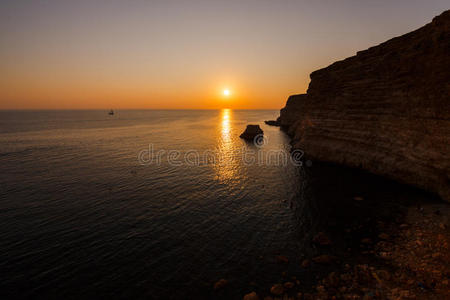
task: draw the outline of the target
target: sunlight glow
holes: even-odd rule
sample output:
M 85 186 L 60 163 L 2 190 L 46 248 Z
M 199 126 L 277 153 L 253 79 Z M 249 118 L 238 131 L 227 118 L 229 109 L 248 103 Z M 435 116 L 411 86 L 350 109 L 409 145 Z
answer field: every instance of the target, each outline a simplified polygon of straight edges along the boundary
M 229 89 L 225 89 L 224 91 L 223 89 L 223 95 L 225 96 L 229 96 L 231 93 Z
M 220 116 L 220 129 L 221 135 L 219 138 L 219 151 L 218 162 L 215 166 L 216 173 L 217 177 L 221 182 L 225 182 L 229 184 L 232 182 L 239 183 L 239 176 L 236 175 L 239 169 L 239 164 L 235 158 L 234 160 L 234 156 L 237 152 L 237 145 L 234 140 L 232 136 L 232 123 L 233 117 L 231 109 L 222 109 Z
M 229 142 L 230 140 L 230 109 L 223 109 L 222 112 L 222 128 L 221 133 L 222 131 L 222 137 L 225 142 Z

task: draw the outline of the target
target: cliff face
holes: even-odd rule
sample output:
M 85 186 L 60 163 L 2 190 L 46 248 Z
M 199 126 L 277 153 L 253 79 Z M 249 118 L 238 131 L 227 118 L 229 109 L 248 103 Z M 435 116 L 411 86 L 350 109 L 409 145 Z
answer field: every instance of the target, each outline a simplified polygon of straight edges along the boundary
M 373 173 L 382 175 L 438 193 L 443 198 L 450 201 L 450 11 L 446 11 L 424 27 L 371 48 L 357 53 L 357 55 L 335 63 L 310 75 L 311 79 L 307 94 L 290 96 L 285 107 L 281 110 L 279 122 L 291 136 L 294 148 L 300 148 L 309 156 L 318 160 L 334 162 L 365 169 Z

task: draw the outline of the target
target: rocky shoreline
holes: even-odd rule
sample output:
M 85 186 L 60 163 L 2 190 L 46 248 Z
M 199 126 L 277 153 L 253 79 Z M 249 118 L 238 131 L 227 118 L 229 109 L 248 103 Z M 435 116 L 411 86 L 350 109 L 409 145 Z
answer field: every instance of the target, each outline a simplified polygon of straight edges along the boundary
M 450 275 L 450 263 L 449 246 L 450 240 L 448 216 L 450 212 L 448 204 L 432 204 L 428 203 L 420 206 L 408 208 L 399 218 L 404 219 L 400 222 L 386 223 L 382 221 L 377 221 L 377 226 L 381 233 L 373 238 L 363 238 L 359 240 L 359 250 L 348 249 L 348 253 L 339 257 L 326 254 L 315 256 L 311 260 L 305 259 L 300 263 L 299 268 L 310 269 L 314 263 L 324 265 L 330 272 L 317 278 L 316 284 L 308 286 L 302 285 L 298 277 L 282 274 L 280 282 L 275 284 L 260 295 L 253 291 L 243 297 L 244 300 L 251 300 L 262 299 L 266 300 L 285 299 L 450 299 L 449 279 Z M 354 232 L 364 231 L 369 224 L 361 224 L 355 228 L 350 228 L 346 234 L 351 237 Z M 324 244 L 332 247 L 332 242 Z M 327 235 L 322 234 L 321 240 Z
M 278 280 L 274 280 L 271 284 L 265 284 L 255 278 L 245 291 L 234 290 L 233 278 L 221 278 L 206 285 L 209 291 L 199 294 L 198 299 L 290 300 L 303 299 L 450 299 L 450 204 L 434 194 L 357 168 L 352 168 L 328 162 L 314 161 L 313 166 L 301 169 L 303 183 L 300 189 L 301 193 L 295 196 L 288 205 L 305 225 L 299 235 L 302 243 L 309 244 L 306 251 L 291 255 L 282 250 L 271 258 L 260 257 L 261 264 L 269 262 L 279 265 Z
M 305 232 L 299 232 L 299 238 L 303 238 L 303 243 L 308 244 L 309 251 L 293 254 L 281 251 L 268 260 L 278 265 L 278 279 L 270 283 L 261 283 L 257 277 L 239 297 L 233 289 L 232 278 L 226 278 L 210 284 L 211 293 L 207 299 L 243 299 L 247 300 L 304 299 L 448 299 L 450 295 L 450 205 L 432 194 L 359 170 L 326 163 L 314 162 L 313 167 L 304 170 L 303 178 L 306 183 L 303 193 L 294 199 L 292 206 L 299 219 L 307 223 Z M 260 263 L 267 263 L 266 257 Z

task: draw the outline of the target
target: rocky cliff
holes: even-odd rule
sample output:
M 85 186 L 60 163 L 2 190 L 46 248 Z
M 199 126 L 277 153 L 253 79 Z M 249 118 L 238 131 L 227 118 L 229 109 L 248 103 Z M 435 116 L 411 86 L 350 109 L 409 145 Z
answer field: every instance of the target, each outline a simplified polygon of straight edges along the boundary
M 278 121 L 287 131 L 292 138 L 293 147 L 303 149 L 306 155 L 317 160 L 335 162 L 359 168 L 438 193 L 443 199 L 450 200 L 450 11 L 446 11 L 422 28 L 363 51 L 358 52 L 355 56 L 334 63 L 326 68 L 315 71 L 310 75 L 311 81 L 306 94 L 290 96 L 285 106 L 281 111 Z

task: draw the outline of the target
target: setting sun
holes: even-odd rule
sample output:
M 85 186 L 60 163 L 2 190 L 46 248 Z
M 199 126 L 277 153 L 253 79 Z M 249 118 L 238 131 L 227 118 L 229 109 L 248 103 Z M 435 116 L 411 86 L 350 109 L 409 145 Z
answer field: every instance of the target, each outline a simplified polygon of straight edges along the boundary
M 229 96 L 231 94 L 229 89 L 225 89 L 224 91 L 223 89 L 223 95 L 225 96 Z

